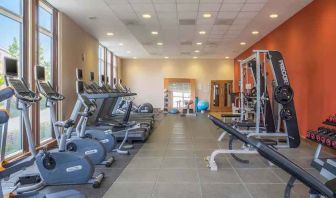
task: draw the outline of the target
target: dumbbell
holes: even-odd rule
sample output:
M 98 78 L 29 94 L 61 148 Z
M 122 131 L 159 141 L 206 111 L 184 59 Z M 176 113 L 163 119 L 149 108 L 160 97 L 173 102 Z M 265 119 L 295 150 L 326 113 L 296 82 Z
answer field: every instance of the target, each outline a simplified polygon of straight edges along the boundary
M 320 138 L 319 142 L 323 143 L 321 144 L 326 144 L 326 140 L 330 137 L 334 137 L 335 136 L 336 138 L 335 133 L 335 131 L 331 131 L 328 133 L 320 136 Z
M 315 136 L 316 138 L 317 131 L 312 130 L 308 130 L 310 131 L 307 131 L 306 138 L 308 139 L 315 140 Z
M 322 127 L 318 128 L 318 131 L 315 137 L 316 141 L 319 142 L 321 141 L 321 137 L 325 135 L 329 136 L 328 135 L 328 134 L 331 135 L 333 134 L 330 129 Z
M 336 115 L 332 115 L 328 117 L 326 121 L 333 123 L 336 123 Z
M 334 142 L 336 139 L 336 132 L 335 134 L 330 136 L 326 138 L 325 143 L 327 146 L 332 147 L 333 140 Z

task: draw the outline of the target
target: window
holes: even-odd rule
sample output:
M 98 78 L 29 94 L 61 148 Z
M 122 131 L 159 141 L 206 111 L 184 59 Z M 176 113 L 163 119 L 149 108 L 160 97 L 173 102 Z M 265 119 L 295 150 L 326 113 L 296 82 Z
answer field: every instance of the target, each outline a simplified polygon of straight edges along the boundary
M 98 70 L 99 76 L 104 75 L 105 75 L 105 48 L 101 45 L 99 45 L 99 66 Z
M 42 3 L 39 1 L 38 12 L 38 65 L 45 67 L 46 80 L 53 84 L 52 74 L 53 64 L 53 9 Z M 45 105 L 46 101 L 44 96 L 40 103 L 40 117 L 39 115 L 40 121 L 40 142 L 50 139 L 52 136 L 52 130 L 50 114 L 50 110 Z
M 117 79 L 117 57 L 115 56 L 113 56 L 113 69 L 112 73 L 113 75 L 113 79 L 111 79 L 111 82 L 113 82 L 113 85 L 115 89 L 114 79 L 118 80 Z
M 23 24 L 23 0 L 1 0 L 0 3 L 0 21 L 0 66 L 1 70 L 4 66 L 3 63 L 4 57 L 10 57 L 18 59 L 19 65 L 19 75 L 22 76 L 22 56 Z M 22 151 L 22 124 L 21 113 L 16 109 L 15 98 L 11 98 L 11 104 L 10 119 L 8 123 L 8 129 L 6 151 L 6 155 L 13 154 Z M 2 74 L 0 77 L 0 85 L 3 89 L 5 85 L 4 77 Z M 0 108 L 5 108 L 3 103 Z
M 185 107 L 187 102 L 190 101 L 191 97 L 191 84 L 189 83 L 173 83 L 169 85 L 169 89 L 172 94 L 172 102 L 171 106 L 178 109 L 181 109 Z
M 112 52 L 108 51 L 107 52 L 107 62 L 106 60 L 107 64 L 106 79 L 105 78 L 106 82 L 107 83 L 109 83 L 110 85 L 112 77 L 111 73 L 112 67 Z

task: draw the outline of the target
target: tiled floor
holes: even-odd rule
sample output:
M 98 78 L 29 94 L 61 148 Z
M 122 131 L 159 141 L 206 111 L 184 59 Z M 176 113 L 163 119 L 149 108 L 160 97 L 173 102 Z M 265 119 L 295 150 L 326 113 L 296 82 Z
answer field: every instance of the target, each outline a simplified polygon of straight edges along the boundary
M 211 172 L 207 167 L 204 158 L 211 153 L 213 149 L 220 148 L 227 148 L 227 142 L 226 138 L 223 142 L 217 142 L 217 139 L 221 132 L 203 115 L 196 117 L 183 117 L 168 115 L 155 130 L 151 136 L 111 187 L 104 196 L 106 198 L 148 198 L 152 197 L 159 198 L 196 198 L 200 197 L 209 198 L 219 198 L 230 197 L 235 198 L 244 197 L 254 197 L 258 198 L 267 197 L 275 198 L 279 197 L 283 197 L 285 186 L 289 177 L 285 172 L 276 167 L 272 166 L 260 156 L 256 155 L 242 156 L 245 159 L 250 159 L 250 164 L 242 164 L 236 161 L 230 156 L 223 155 L 216 159 L 219 169 L 217 172 Z M 309 164 L 315 150 L 304 143 L 303 142 L 299 149 L 283 150 L 282 152 L 288 157 L 317 176 L 319 176 L 318 172 L 311 168 Z M 307 193 L 308 189 L 303 185 L 297 182 L 292 193 L 293 197 L 307 197 Z

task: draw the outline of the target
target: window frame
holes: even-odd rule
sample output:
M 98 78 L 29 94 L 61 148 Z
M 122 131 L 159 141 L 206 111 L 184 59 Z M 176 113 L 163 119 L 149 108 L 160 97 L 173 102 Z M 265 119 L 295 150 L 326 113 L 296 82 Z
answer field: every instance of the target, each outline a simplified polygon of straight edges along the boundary
M 35 16 L 33 17 L 35 21 L 33 25 L 35 26 L 34 37 L 35 52 L 36 50 L 34 62 L 31 73 L 32 84 L 35 85 L 35 76 L 34 74 L 35 70 L 35 66 L 40 64 L 39 61 L 39 34 L 41 33 L 51 38 L 51 49 L 52 47 L 51 56 L 51 71 L 50 78 L 51 76 L 50 82 L 56 91 L 58 88 L 58 77 L 57 72 L 58 68 L 57 66 L 58 56 L 57 52 L 58 52 L 58 10 L 54 8 L 51 4 L 44 0 L 35 0 L 34 8 L 34 12 Z M 54 132 L 51 126 L 51 137 L 41 141 L 40 134 L 41 136 L 40 125 L 40 105 L 46 105 L 39 102 L 39 105 L 35 105 L 32 109 L 32 129 L 35 133 L 35 141 L 36 147 L 45 146 L 51 144 L 55 144 L 56 141 Z M 51 28 L 51 32 L 45 28 L 39 25 L 39 7 L 41 7 L 51 14 L 52 16 Z M 57 114 L 56 117 L 58 117 L 58 109 L 56 104 L 55 109 Z M 36 90 L 35 86 L 33 86 L 35 89 Z
M 26 1 L 22 0 L 21 1 L 20 10 L 22 14 L 23 15 L 19 15 L 1 6 L 0 7 L 0 15 L 2 15 L 20 24 L 20 41 L 19 39 L 20 45 L 20 61 L 19 59 L 20 65 L 19 72 L 19 76 L 24 78 L 25 77 L 24 72 L 26 68 L 23 67 L 23 65 L 26 65 L 27 59 L 26 53 L 25 49 L 27 49 L 27 44 L 25 41 L 28 32 L 27 29 L 27 25 L 26 23 L 28 15 L 27 15 L 25 10 L 27 9 L 28 5 Z M 20 113 L 20 120 L 19 133 L 21 133 L 21 148 L 18 150 L 11 153 L 5 155 L 5 159 L 10 159 L 15 158 L 18 156 L 22 155 L 26 149 L 27 146 L 26 141 L 26 136 L 23 125 L 22 113 Z M 8 144 L 8 138 L 6 143 Z

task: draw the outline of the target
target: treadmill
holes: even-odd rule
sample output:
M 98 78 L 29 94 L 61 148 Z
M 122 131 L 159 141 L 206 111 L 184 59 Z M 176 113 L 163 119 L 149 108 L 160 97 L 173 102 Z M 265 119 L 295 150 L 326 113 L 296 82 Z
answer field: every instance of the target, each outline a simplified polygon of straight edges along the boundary
M 120 93 L 116 93 L 108 92 L 102 89 L 97 89 L 94 87 L 87 84 L 82 81 L 83 75 L 82 70 L 77 68 L 76 71 L 77 78 L 77 82 L 82 82 L 83 86 L 77 86 L 77 93 L 80 93 L 85 96 L 92 101 L 97 105 L 97 110 L 93 114 L 93 115 L 89 117 L 87 124 L 87 129 L 110 130 L 115 137 L 118 141 L 122 141 L 124 138 L 127 130 L 119 125 L 120 121 L 118 120 L 106 122 L 96 122 L 95 119 L 99 113 L 102 108 L 101 104 L 105 99 L 119 97 Z M 128 129 L 128 141 L 144 141 L 148 138 L 149 134 L 149 128 L 144 126 L 140 123 L 136 122 L 132 127 Z M 71 115 L 71 119 L 77 117 L 78 113 L 82 107 L 82 101 L 78 98 Z
M 90 84 L 87 85 L 97 93 L 114 93 L 116 97 L 111 97 L 103 99 L 105 100 L 96 101 L 98 112 L 97 110 L 97 114 L 93 115 L 89 120 L 89 122 L 94 123 L 114 122 L 116 121 L 120 122 L 123 118 L 125 113 L 116 113 L 118 108 L 118 103 L 125 97 L 131 97 L 137 95 L 134 93 L 130 93 L 118 90 L 119 89 L 114 89 L 107 84 L 102 83 L 102 86 L 99 86 L 94 80 L 94 74 L 92 71 L 90 74 Z M 154 124 L 154 114 L 150 113 L 131 113 L 130 121 L 136 121 L 140 123 L 142 127 L 151 129 Z M 105 81 L 105 77 L 102 75 L 101 77 L 103 81 Z

